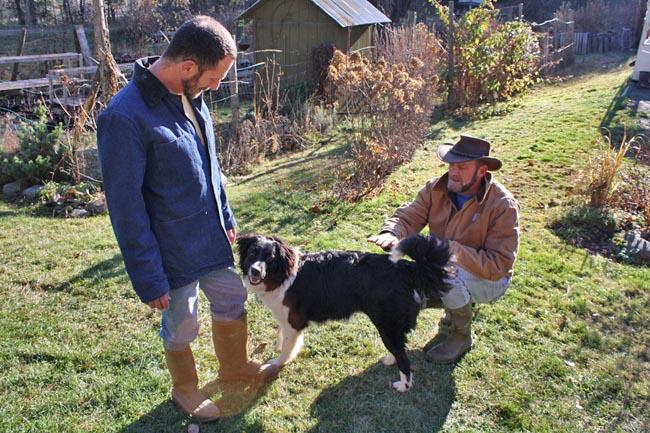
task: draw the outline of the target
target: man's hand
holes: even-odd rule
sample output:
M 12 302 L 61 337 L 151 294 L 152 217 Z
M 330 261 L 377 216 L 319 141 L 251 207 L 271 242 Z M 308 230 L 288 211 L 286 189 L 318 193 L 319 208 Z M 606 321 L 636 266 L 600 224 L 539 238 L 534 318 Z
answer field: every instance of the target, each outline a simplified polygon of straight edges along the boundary
M 367 240 L 369 242 L 374 243 L 384 250 L 387 251 L 391 249 L 395 245 L 400 241 L 396 236 L 391 233 L 381 233 L 381 234 L 368 237 Z
M 237 231 L 235 228 L 231 228 L 233 229 L 226 230 L 226 234 L 229 241 L 231 245 L 236 241 L 237 235 Z
M 169 294 L 167 293 L 154 300 L 147 303 L 148 306 L 153 309 L 158 310 L 166 310 L 169 306 Z

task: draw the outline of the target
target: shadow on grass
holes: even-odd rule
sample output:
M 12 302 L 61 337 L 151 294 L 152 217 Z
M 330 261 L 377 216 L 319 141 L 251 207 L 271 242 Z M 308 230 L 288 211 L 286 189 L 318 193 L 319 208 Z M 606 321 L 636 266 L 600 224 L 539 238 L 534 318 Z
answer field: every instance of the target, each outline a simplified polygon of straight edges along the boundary
M 56 292 L 65 292 L 70 291 L 75 286 L 80 285 L 90 287 L 114 278 L 121 278 L 127 281 L 127 275 L 123 264 L 123 260 L 121 254 L 115 254 L 112 258 L 104 260 L 86 269 L 82 272 L 63 282 L 57 285 L 47 285 L 41 288 L 45 291 Z
M 319 146 L 314 147 L 306 156 L 288 161 L 284 163 L 276 165 L 268 169 L 247 177 L 241 179 L 237 181 L 237 185 L 243 185 L 255 180 L 271 175 L 280 171 L 290 169 L 317 160 L 322 160 L 327 161 L 334 157 L 343 155 L 347 149 L 347 145 L 333 147 L 325 152 L 319 153 L 321 149 Z M 298 179 L 303 179 L 305 177 L 294 175 Z M 299 173 L 304 173 L 306 170 L 298 170 Z
M 616 220 L 616 215 L 608 208 L 594 208 L 578 206 L 571 206 L 555 219 L 549 222 L 548 226 L 557 236 L 568 244 L 585 250 L 592 254 L 599 254 L 617 262 L 633 265 L 643 266 L 648 261 L 630 243 L 625 231 Z M 589 262 L 590 255 L 585 255 L 583 266 Z M 647 243 L 641 239 L 639 249 Z
M 580 78 L 586 75 L 599 74 L 605 74 L 616 68 L 628 66 L 633 56 L 631 52 L 611 52 L 603 54 L 599 54 L 579 55 L 575 57 L 574 63 L 558 70 L 555 76 L 564 77 Z
M 389 389 L 386 379 L 388 369 L 393 380 L 397 379 L 397 367 L 387 367 L 378 363 L 358 375 L 350 377 L 322 392 L 312 405 L 311 410 L 312 417 L 317 418 L 317 424 L 309 432 L 436 432 L 441 430 L 446 420 L 451 407 L 456 398 L 456 390 L 453 374 L 455 365 L 435 365 L 425 362 L 421 351 L 410 351 L 409 356 L 413 362 L 414 376 L 414 386 L 406 393 L 400 394 Z
M 225 431 L 255 433 L 262 433 L 266 431 L 263 422 L 258 418 L 250 419 L 246 416 L 249 410 L 263 394 L 263 392 L 254 397 L 244 397 L 232 404 L 230 409 L 225 409 L 226 413 L 231 410 L 234 415 L 226 416 L 212 423 L 201 423 L 194 421 L 186 415 L 169 399 L 161 403 L 148 413 L 141 416 L 138 420 L 123 428 L 118 429 L 123 433 L 140 433 L 187 432 L 189 424 L 198 424 L 200 433 L 220 432 Z M 213 396 L 213 400 L 223 410 L 223 405 Z M 210 394 L 202 389 L 204 395 Z
M 624 133 L 625 129 L 625 125 L 614 123 L 618 112 L 626 108 L 626 101 L 630 101 L 628 103 L 633 116 L 636 116 L 639 109 L 643 110 L 643 102 L 650 101 L 650 90 L 638 89 L 635 87 L 631 80 L 626 80 L 620 85 L 610 103 L 599 125 L 603 133 L 605 129 L 611 131 L 613 143 L 619 143 Z M 627 133 L 628 137 L 643 133 L 643 128 L 632 129 L 628 124 Z
M 15 216 L 15 212 L 7 211 L 0 211 L 0 219 Z

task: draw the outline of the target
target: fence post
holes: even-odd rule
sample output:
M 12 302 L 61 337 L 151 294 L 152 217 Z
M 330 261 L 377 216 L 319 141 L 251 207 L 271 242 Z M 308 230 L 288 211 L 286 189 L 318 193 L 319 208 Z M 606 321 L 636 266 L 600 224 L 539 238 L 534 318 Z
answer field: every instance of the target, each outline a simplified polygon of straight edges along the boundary
M 449 23 L 448 46 L 448 97 L 447 104 L 448 108 L 453 108 L 455 103 L 454 96 L 454 53 L 453 55 L 454 48 L 454 2 L 450 0 L 449 5 Z
M 407 28 L 411 29 L 412 33 L 412 35 L 415 35 L 415 32 L 417 20 L 417 12 L 413 11 L 407 11 Z
M 544 60 L 544 64 L 548 64 L 549 60 L 549 49 L 550 37 L 548 31 L 544 33 L 544 49 L 543 54 Z
M 233 129 L 237 135 L 239 132 L 239 109 L 238 88 L 237 65 L 236 59 L 229 72 L 229 79 L 231 82 L 229 86 L 231 97 L 231 105 L 232 119 L 231 121 Z
M 16 55 L 18 56 L 22 56 L 26 39 L 27 28 L 23 27 L 21 31 L 20 40 L 19 38 L 19 43 Z M 18 62 L 13 65 L 12 75 L 11 76 L 11 81 L 15 81 L 17 78 L 19 66 Z
M 523 20 L 523 7 L 524 7 L 523 3 L 519 3 L 518 8 L 518 13 L 520 22 L 521 21 Z

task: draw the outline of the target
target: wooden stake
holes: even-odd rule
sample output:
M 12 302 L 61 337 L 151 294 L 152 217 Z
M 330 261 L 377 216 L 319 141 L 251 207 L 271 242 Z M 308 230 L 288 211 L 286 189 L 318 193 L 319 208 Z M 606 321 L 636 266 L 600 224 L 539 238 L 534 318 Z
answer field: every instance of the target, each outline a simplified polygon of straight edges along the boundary
M 450 0 L 449 5 L 449 23 L 448 46 L 448 78 L 447 76 L 448 84 L 448 99 L 447 104 L 448 108 L 453 108 L 455 103 L 454 98 L 454 53 L 453 55 L 454 47 L 454 2 Z
M 18 48 L 17 51 L 16 56 L 22 56 L 26 39 L 27 28 L 23 27 L 21 31 Z M 17 63 L 14 63 L 13 69 L 11 77 L 11 81 L 15 81 L 17 78 L 19 66 L 19 62 L 15 62 Z
M 231 120 L 233 129 L 237 135 L 239 132 L 239 128 L 240 112 L 239 108 L 238 87 L 237 67 L 237 63 L 235 60 L 235 64 L 231 68 L 229 74 L 230 75 L 229 79 L 232 83 L 229 83 L 229 88 L 231 95 L 231 102 L 232 120 Z

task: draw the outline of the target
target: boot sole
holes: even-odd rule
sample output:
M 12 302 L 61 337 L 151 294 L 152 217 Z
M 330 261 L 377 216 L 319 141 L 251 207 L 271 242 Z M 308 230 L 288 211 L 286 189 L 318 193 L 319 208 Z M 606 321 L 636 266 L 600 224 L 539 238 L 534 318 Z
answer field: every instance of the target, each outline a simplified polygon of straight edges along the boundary
M 185 415 L 189 416 L 193 420 L 203 423 L 213 423 L 219 420 L 221 416 L 219 416 L 212 418 L 206 417 L 202 417 L 195 415 L 194 415 L 185 409 L 176 399 L 172 397 L 172 401 Z
M 470 347 L 459 355 L 459 356 L 454 359 L 448 360 L 440 360 L 432 359 L 426 352 L 425 355 L 425 360 L 428 362 L 435 364 L 442 365 L 446 365 L 453 364 L 461 360 L 471 349 L 471 347 Z

